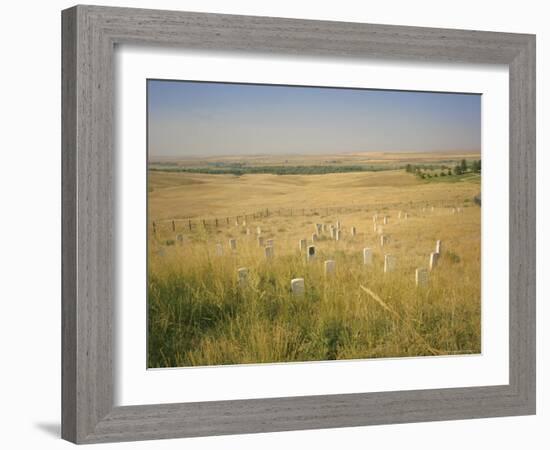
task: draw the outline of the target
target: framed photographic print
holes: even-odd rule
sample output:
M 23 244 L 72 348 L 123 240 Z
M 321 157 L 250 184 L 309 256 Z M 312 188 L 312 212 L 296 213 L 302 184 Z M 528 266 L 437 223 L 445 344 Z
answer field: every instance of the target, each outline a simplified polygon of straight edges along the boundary
M 535 38 L 531 35 L 88 6 L 79 6 L 63 11 L 63 399 L 62 437 L 83 443 L 247 433 L 530 414 L 535 414 Z

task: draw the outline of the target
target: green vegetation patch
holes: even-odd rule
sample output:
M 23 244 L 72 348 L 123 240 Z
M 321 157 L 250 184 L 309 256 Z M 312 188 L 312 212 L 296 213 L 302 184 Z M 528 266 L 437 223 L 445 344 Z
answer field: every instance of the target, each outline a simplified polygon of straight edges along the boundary
M 287 175 L 316 175 L 334 173 L 365 172 L 374 172 L 399 169 L 403 167 L 402 165 L 308 165 L 301 165 L 289 166 L 285 165 L 257 166 L 249 166 L 235 165 L 237 166 L 213 167 L 150 167 L 149 171 L 169 172 L 176 173 L 180 172 L 185 173 L 196 173 L 222 175 L 235 175 L 239 176 L 249 174 L 264 174 Z

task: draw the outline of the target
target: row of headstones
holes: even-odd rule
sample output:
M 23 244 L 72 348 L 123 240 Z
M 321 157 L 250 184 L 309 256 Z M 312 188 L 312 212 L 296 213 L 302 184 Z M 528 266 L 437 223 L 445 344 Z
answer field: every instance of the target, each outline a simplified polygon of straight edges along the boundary
M 415 271 L 415 282 L 416 286 L 426 286 L 429 281 L 429 274 L 428 269 L 418 267 Z M 429 271 L 433 270 L 437 265 L 442 247 L 441 240 L 436 241 L 436 252 L 431 252 L 429 263 Z M 396 266 L 396 256 L 387 253 L 384 257 L 384 273 L 394 272 Z M 296 295 L 302 295 L 304 292 L 304 278 L 291 279 L 291 291 Z M 333 275 L 336 269 L 336 260 L 326 260 L 324 263 L 324 272 L 327 277 Z M 248 277 L 248 268 L 238 268 L 238 274 L 239 284 L 242 286 L 246 284 Z M 368 248 L 363 248 L 363 261 L 364 265 L 372 265 L 372 249 Z M 314 245 L 308 248 L 313 248 L 313 254 L 311 255 L 308 249 L 308 259 L 315 258 Z
M 317 230 L 317 234 L 321 234 L 322 230 L 327 231 L 327 224 L 316 224 Z M 409 213 L 400 211 L 398 213 L 398 219 L 409 219 Z M 248 221 L 244 220 L 240 223 L 238 219 L 234 222 L 236 227 L 246 227 Z M 450 210 L 453 214 L 462 212 L 462 207 L 454 207 Z M 378 218 L 378 213 L 373 216 L 374 227 L 374 231 L 377 231 L 376 227 Z M 383 224 L 387 225 L 389 220 L 388 216 L 382 216 Z M 261 228 L 257 226 L 257 234 L 260 235 L 261 233 Z M 153 220 L 153 231 L 156 232 L 156 224 Z M 335 228 L 340 229 L 340 224 L 337 220 Z M 250 228 L 246 228 L 246 234 L 251 234 Z M 353 231 L 356 227 L 351 227 L 352 235 L 356 235 Z M 430 209 L 433 213 L 435 209 L 432 205 Z M 426 212 L 426 207 L 422 207 L 422 212 Z M 173 229 L 175 228 L 173 220 L 172 225 Z M 330 227 L 333 228 L 332 224 Z
M 463 212 L 461 207 L 452 207 L 451 209 L 451 213 L 454 214 Z M 435 208 L 432 206 L 431 205 L 430 211 L 433 212 L 435 211 Z M 423 213 L 425 213 L 427 209 L 426 207 L 423 207 L 422 210 Z
M 441 240 L 437 240 L 435 252 L 430 253 L 429 266 L 430 270 L 436 267 L 442 250 L 442 245 Z M 307 242 L 304 238 L 299 241 L 299 247 L 300 251 L 306 251 L 307 259 L 310 260 L 314 259 L 316 255 L 316 247 L 312 245 L 307 246 Z M 274 257 L 274 243 L 273 239 L 267 239 L 264 249 L 266 258 L 270 259 Z M 372 250 L 369 248 L 363 248 L 363 254 L 364 264 L 367 265 L 372 263 Z M 218 243 L 216 246 L 216 256 L 223 256 L 223 245 Z M 237 243 L 236 239 L 229 239 L 229 245 L 231 250 L 237 250 Z M 383 246 L 388 244 L 388 237 L 383 235 L 380 240 L 380 245 Z M 258 243 L 261 248 L 264 244 L 264 240 L 262 237 L 258 237 Z M 389 266 L 393 265 L 390 261 Z
M 259 237 L 262 233 L 262 231 L 261 227 L 258 226 L 256 229 L 256 233 Z M 246 228 L 246 233 L 247 235 L 251 235 L 252 234 L 250 228 Z
M 320 235 L 324 233 L 324 232 L 328 232 L 331 239 L 338 241 L 342 239 L 342 229 L 340 221 L 336 221 L 335 225 L 331 224 L 327 224 L 315 223 L 315 230 L 316 232 L 312 234 L 312 241 L 314 242 L 318 240 Z M 353 238 L 357 234 L 357 230 L 355 226 L 350 226 L 350 234 Z
M 304 278 L 293 278 L 290 283 L 291 291 L 294 296 L 302 296 L 305 292 L 305 283 Z M 429 275 L 427 269 L 416 269 L 415 274 L 415 282 L 417 287 L 426 286 L 429 281 Z M 238 279 L 240 287 L 245 287 L 248 282 L 248 268 L 238 268 Z M 336 265 L 335 260 L 327 260 L 325 263 L 325 274 L 329 275 L 334 273 Z M 386 255 L 385 272 L 388 261 L 388 257 L 392 255 Z
M 263 236 L 258 236 L 257 240 L 259 247 L 263 247 L 264 245 L 267 247 L 273 247 L 274 243 L 274 239 L 269 239 L 265 240 Z M 237 248 L 237 239 L 233 238 L 229 240 L 229 246 L 231 250 L 236 250 Z M 218 243 L 216 246 L 217 250 L 217 254 L 223 255 L 223 245 Z
M 341 228 L 340 223 L 338 220 L 335 225 L 329 225 L 328 230 L 330 233 L 330 237 L 335 240 L 341 240 Z M 312 239 L 314 242 L 323 231 L 327 231 L 327 224 L 315 224 L 316 229 L 316 233 L 312 234 Z M 373 215 L 373 225 L 374 231 L 381 235 L 383 232 L 383 228 L 378 222 L 378 214 Z M 403 213 L 399 210 L 398 217 L 399 219 L 403 218 L 407 220 L 409 216 L 408 213 Z M 357 230 L 355 226 L 351 226 L 350 229 L 350 234 L 353 238 L 357 234 Z M 389 216 L 383 216 L 382 221 L 383 226 L 389 223 Z

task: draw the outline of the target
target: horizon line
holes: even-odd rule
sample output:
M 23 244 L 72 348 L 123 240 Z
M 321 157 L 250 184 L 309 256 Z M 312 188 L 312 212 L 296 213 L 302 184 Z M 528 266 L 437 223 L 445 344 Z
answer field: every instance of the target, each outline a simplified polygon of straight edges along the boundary
M 306 153 L 302 152 L 275 154 L 270 153 L 230 154 L 212 154 L 206 155 L 202 154 L 174 155 L 157 155 L 149 159 L 184 159 L 207 158 L 249 157 L 263 157 L 267 156 L 272 157 L 299 156 L 351 156 L 365 154 L 444 154 L 450 155 L 453 154 L 477 154 L 481 155 L 481 149 L 459 149 L 455 150 L 420 151 L 403 150 L 365 151 L 353 151 L 337 153 L 325 152 L 327 153 Z

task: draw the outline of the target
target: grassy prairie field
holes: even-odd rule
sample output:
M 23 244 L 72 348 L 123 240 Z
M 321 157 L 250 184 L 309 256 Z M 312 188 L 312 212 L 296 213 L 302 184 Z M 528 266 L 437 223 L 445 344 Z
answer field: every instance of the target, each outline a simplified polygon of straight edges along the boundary
M 164 367 L 350 359 L 479 353 L 481 348 L 481 323 L 480 280 L 481 210 L 472 200 L 480 191 L 480 175 L 468 174 L 424 180 L 402 170 L 314 175 L 233 174 L 217 175 L 156 170 L 148 173 L 148 367 Z M 442 242 L 441 257 L 426 286 L 415 286 L 415 269 L 428 267 L 430 253 L 435 251 L 436 239 Z M 304 278 L 305 294 L 294 296 L 289 285 L 294 278 Z M 308 261 L 298 242 L 303 239 L 316 248 L 316 256 Z M 395 270 L 384 274 L 384 255 L 395 256 Z M 341 240 L 332 239 L 328 229 L 340 222 Z M 372 264 L 363 264 L 363 248 L 372 248 Z M 273 258 L 265 258 L 266 240 L 273 239 Z M 335 260 L 335 272 L 325 275 L 325 260 Z M 248 268 L 247 281 L 239 283 L 238 268 Z M 316 224 L 324 225 L 315 242 Z M 236 250 L 230 249 L 229 240 L 236 239 Z M 399 160 L 380 156 L 380 162 Z M 382 247 L 381 234 L 388 239 Z M 375 231 L 374 214 L 379 228 Z M 265 239 L 261 246 L 257 237 Z

